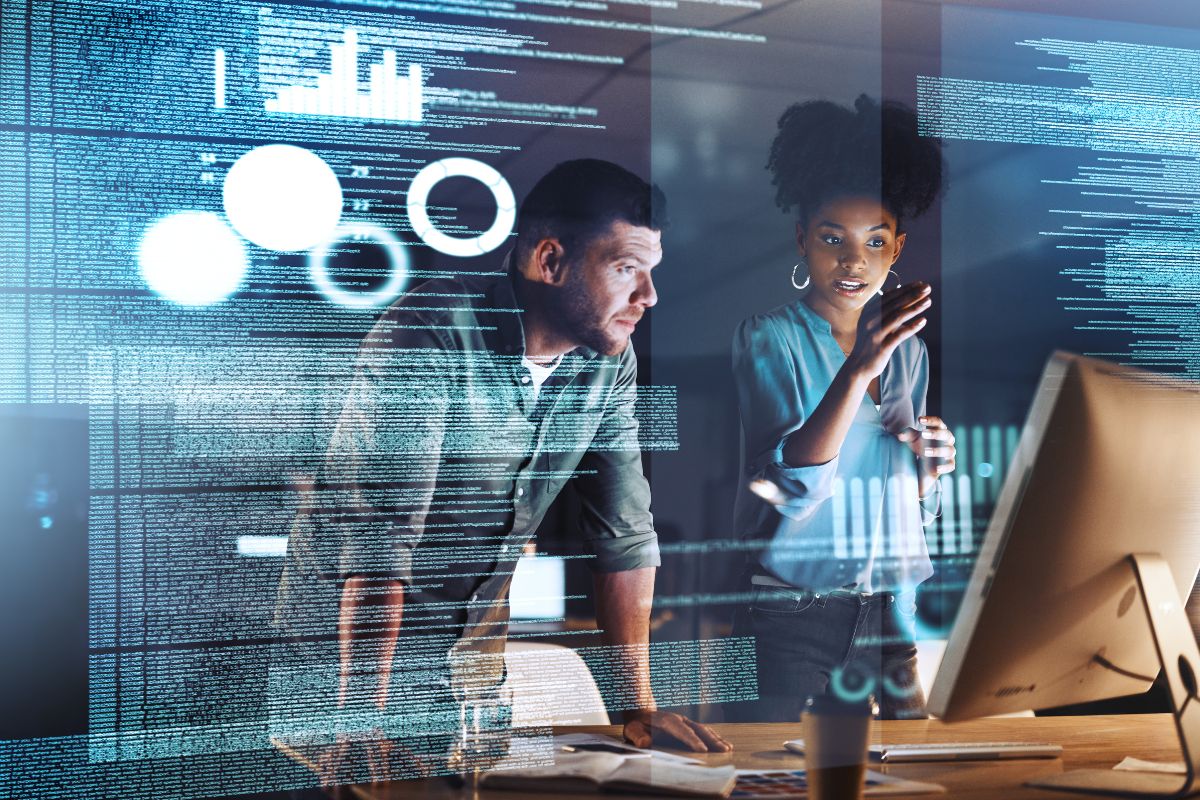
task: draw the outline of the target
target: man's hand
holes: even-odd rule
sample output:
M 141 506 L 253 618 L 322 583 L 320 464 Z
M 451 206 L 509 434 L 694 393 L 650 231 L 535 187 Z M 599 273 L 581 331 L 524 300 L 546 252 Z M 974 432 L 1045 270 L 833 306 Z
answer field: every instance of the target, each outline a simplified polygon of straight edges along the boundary
M 918 419 L 924 426 L 923 430 L 910 428 L 900 433 L 897 438 L 908 444 L 918 458 L 920 469 L 920 485 L 919 492 L 921 497 L 927 496 L 940 476 L 954 471 L 956 467 L 956 452 L 954 435 L 941 418 L 936 416 L 923 416 Z
M 374 784 L 390 781 L 429 777 L 434 773 L 428 764 L 400 742 L 389 740 L 381 730 L 373 729 L 365 736 L 351 737 L 341 733 L 333 744 L 317 746 L 316 753 L 302 762 L 315 772 L 325 793 L 337 800 L 356 796 L 347 788 L 350 783 L 361 783 L 367 780 Z M 368 773 L 364 776 L 360 770 L 365 761 Z
M 613 648 L 619 660 L 618 674 L 624 678 L 625 700 L 638 710 L 625 712 L 624 738 L 636 747 L 649 747 L 654 743 L 682 744 L 685 748 L 700 752 L 729 752 L 733 747 L 708 727 L 672 712 L 654 710 L 650 679 L 649 650 L 649 619 L 652 602 L 655 567 L 647 567 L 612 573 L 598 573 L 594 574 L 597 619 L 605 644 Z
M 655 744 L 680 744 L 685 748 L 698 752 L 732 752 L 732 746 L 711 728 L 674 712 L 644 710 L 626 713 L 623 735 L 626 740 L 636 747 L 647 748 Z

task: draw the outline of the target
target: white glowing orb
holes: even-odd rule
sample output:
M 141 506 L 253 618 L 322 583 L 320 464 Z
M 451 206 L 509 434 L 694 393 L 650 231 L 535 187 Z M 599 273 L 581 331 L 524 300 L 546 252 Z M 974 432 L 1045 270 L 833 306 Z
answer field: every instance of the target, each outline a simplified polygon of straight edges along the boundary
M 224 211 L 236 231 L 253 243 L 270 250 L 283 251 L 305 250 L 331 238 L 340 221 L 343 204 L 342 189 L 336 175 L 327 163 L 310 150 L 290 145 L 274 144 L 255 148 L 239 158 L 227 173 L 223 187 Z
M 197 211 L 184 211 L 169 215 L 157 221 L 146 230 L 138 247 L 137 260 L 142 277 L 150 288 L 165 299 L 186 306 L 203 306 L 223 300 L 238 290 L 248 269 L 248 263 L 244 245 L 232 229 L 217 214 Z
M 485 254 L 504 243 L 513 230 L 516 218 L 516 201 L 511 187 L 499 172 L 489 165 L 474 159 L 454 157 L 432 162 L 420 170 L 411 182 L 407 195 L 407 210 L 412 229 L 425 244 L 444 254 L 460 257 L 470 257 Z M 482 183 L 490 190 L 497 205 L 496 217 L 488 230 L 477 236 L 466 238 L 451 237 L 435 228 L 427 212 L 427 200 L 432 189 L 443 179 L 458 176 L 472 178 Z

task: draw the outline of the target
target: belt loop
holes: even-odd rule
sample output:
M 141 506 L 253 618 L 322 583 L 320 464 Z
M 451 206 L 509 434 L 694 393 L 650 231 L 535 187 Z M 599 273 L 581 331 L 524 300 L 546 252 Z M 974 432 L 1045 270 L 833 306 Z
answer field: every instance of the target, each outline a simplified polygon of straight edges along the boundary
M 823 609 L 826 605 L 827 595 L 816 593 L 814 593 L 814 604 L 818 607 Z

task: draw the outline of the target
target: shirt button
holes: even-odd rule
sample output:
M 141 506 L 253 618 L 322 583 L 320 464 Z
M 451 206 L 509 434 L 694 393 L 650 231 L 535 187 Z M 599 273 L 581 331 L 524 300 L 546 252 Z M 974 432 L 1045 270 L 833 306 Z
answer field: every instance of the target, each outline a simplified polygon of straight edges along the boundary
M 521 487 L 517 489 L 516 494 L 517 498 L 523 497 L 525 493 L 525 488 Z
M 524 375 L 520 377 L 520 382 L 523 384 L 528 384 L 531 380 L 530 376 L 526 375 Z

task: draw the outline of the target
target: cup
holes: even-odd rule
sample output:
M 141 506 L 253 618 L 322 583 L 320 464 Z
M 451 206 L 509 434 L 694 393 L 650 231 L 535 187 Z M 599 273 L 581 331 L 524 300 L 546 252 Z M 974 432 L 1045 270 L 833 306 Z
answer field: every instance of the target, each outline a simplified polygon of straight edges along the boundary
M 871 699 L 854 703 L 828 696 L 819 696 L 808 699 L 801 719 L 804 738 L 808 795 L 811 800 L 856 800 L 863 796 L 873 703 Z

